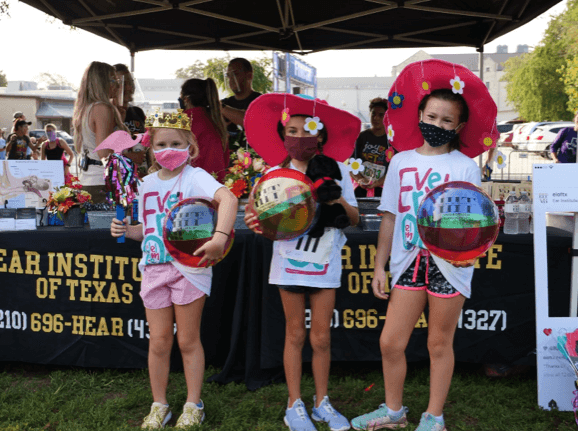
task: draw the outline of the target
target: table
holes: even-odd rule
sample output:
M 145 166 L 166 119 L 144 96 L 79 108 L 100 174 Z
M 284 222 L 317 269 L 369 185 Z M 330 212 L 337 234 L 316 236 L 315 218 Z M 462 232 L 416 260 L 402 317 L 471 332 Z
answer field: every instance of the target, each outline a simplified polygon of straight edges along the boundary
M 88 367 L 145 368 L 147 364 L 148 332 L 142 303 L 138 295 L 140 278 L 137 266 L 141 253 L 139 244 L 130 240 L 118 245 L 106 230 L 72 229 L 50 227 L 34 231 L 2 232 L 0 238 L 0 360 Z M 212 379 L 219 382 L 244 381 L 250 389 L 255 389 L 277 378 L 281 369 L 284 334 L 284 320 L 278 290 L 267 283 L 272 242 L 245 230 L 238 230 L 231 253 L 214 269 L 213 292 L 206 302 L 201 335 L 208 363 L 221 367 L 223 371 Z M 455 339 L 456 360 L 482 363 L 531 364 L 535 362 L 535 316 L 532 235 L 501 235 L 485 258 L 480 259 L 472 284 L 472 298 L 465 303 Z M 380 361 L 379 334 L 385 318 L 387 302 L 373 298 L 370 284 L 378 232 L 364 232 L 358 228 L 347 228 L 348 242 L 342 251 L 343 261 L 342 287 L 338 290 L 332 326 L 332 357 L 334 361 Z M 570 295 L 571 237 L 563 231 L 549 228 L 548 243 L 549 263 L 551 316 L 565 316 Z M 409 361 L 426 359 L 427 313 L 420 320 L 408 346 L 407 357 Z M 179 369 L 181 355 L 173 354 L 173 369 Z M 303 359 L 310 360 L 311 352 L 307 346 Z

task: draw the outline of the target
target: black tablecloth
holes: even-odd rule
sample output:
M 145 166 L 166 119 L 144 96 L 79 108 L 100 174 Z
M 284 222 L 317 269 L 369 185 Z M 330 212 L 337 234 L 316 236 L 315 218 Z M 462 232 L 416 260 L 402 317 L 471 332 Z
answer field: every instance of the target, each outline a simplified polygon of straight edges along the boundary
M 46 228 L 35 231 L 0 233 L 0 360 L 89 367 L 146 368 L 148 333 L 141 299 L 138 295 L 140 278 L 137 266 L 141 256 L 140 245 L 130 240 L 120 245 L 104 230 Z M 202 321 L 202 339 L 208 363 L 224 367 L 214 381 L 245 381 L 250 388 L 258 388 L 280 374 L 284 336 L 284 319 L 278 289 L 267 284 L 272 245 L 270 241 L 247 231 L 238 230 L 231 253 L 214 270 L 212 294 L 207 300 Z M 472 283 L 472 298 L 466 301 L 455 340 L 456 360 L 483 363 L 533 363 L 535 359 L 535 313 L 533 247 L 531 235 L 501 235 L 486 258 L 481 258 Z M 336 361 L 380 361 L 379 334 L 385 317 L 387 302 L 375 299 L 370 291 L 377 232 L 364 232 L 356 228 L 346 230 L 348 241 L 342 252 L 343 266 L 342 286 L 337 293 L 332 332 L 332 359 Z M 549 272 L 551 316 L 568 315 L 571 237 L 551 228 L 548 235 Z M 408 361 L 426 359 L 427 317 L 425 313 L 411 338 L 407 353 Z M 310 360 L 311 351 L 306 347 L 303 358 Z M 179 355 L 173 355 L 175 368 L 180 364 Z

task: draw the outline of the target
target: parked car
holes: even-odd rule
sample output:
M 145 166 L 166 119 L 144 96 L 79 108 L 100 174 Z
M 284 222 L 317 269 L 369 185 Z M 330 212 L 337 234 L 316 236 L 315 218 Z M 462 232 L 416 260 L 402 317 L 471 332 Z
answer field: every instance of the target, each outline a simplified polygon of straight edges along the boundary
M 58 129 L 57 134 L 58 137 L 63 139 L 69 146 L 76 155 L 76 151 L 74 147 L 74 142 L 73 137 L 68 134 L 68 133 L 64 131 L 59 130 Z M 35 129 L 29 131 L 29 136 L 37 139 L 43 136 L 45 136 L 45 132 L 44 129 Z
M 523 151 L 530 151 L 528 148 L 528 144 L 530 139 L 530 135 L 538 128 L 546 125 L 556 123 L 550 121 L 548 122 L 530 122 L 521 124 L 519 127 L 514 129 L 514 133 L 512 141 L 512 145 L 516 150 Z
M 552 123 L 546 124 L 536 127 L 533 133 L 528 137 L 527 146 L 527 150 L 541 152 L 543 156 L 549 159 L 551 158 L 550 153 L 550 146 L 561 129 L 568 127 L 574 127 L 574 122 L 554 122 Z

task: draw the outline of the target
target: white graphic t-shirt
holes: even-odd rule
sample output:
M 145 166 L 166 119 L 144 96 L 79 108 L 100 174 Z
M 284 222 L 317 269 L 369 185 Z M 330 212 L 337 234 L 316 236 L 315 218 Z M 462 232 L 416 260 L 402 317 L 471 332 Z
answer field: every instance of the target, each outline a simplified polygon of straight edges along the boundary
M 322 237 L 317 239 L 311 238 L 306 235 L 290 241 L 275 241 L 273 247 L 273 253 L 270 270 L 269 284 L 282 285 L 293 285 L 324 288 L 335 288 L 341 286 L 341 251 L 347 240 L 342 230 L 334 228 L 326 228 Z M 348 169 L 342 163 L 338 162 L 343 179 L 342 181 L 337 181 L 342 188 L 342 194 L 346 202 L 357 208 L 357 203 Z M 290 169 L 296 169 L 291 163 Z M 278 166 L 271 169 L 278 169 Z
M 194 168 L 188 165 L 183 170 L 181 179 L 177 176 L 169 180 L 160 180 L 157 172 L 146 176 L 138 191 L 139 198 L 138 213 L 138 221 L 143 224 L 143 231 L 144 237 L 142 243 L 143 256 L 139 264 L 141 273 L 146 265 L 160 264 L 170 262 L 196 287 L 208 295 L 210 292 L 212 272 L 212 268 L 188 268 L 174 261 L 164 246 L 162 235 L 164 220 L 170 209 L 181 200 L 191 197 L 206 197 L 213 199 L 217 190 L 224 186 L 201 168 Z
M 426 156 L 419 154 L 415 149 L 396 154 L 391 160 L 384 185 L 384 192 L 378 210 L 390 212 L 396 216 L 395 223 L 390 263 L 390 271 L 392 275 L 392 287 L 396 284 L 399 278 L 418 255 L 419 249 L 425 247 L 418 234 L 417 221 L 417 211 L 422 200 L 429 191 L 442 184 L 451 181 L 465 181 L 480 186 L 481 182 L 479 167 L 474 161 L 459 151 L 433 156 Z M 457 268 L 445 260 L 432 255 L 433 259 L 448 282 L 465 297 L 469 299 L 471 292 L 471 283 L 474 267 Z

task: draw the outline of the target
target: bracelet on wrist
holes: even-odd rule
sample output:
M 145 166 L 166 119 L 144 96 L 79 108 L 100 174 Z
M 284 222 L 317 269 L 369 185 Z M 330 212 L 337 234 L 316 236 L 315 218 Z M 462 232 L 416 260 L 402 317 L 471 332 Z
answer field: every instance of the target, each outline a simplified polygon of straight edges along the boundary
M 228 237 L 230 237 L 230 234 L 228 234 L 222 231 L 216 230 L 215 229 L 215 233 L 221 233 L 227 236 Z

